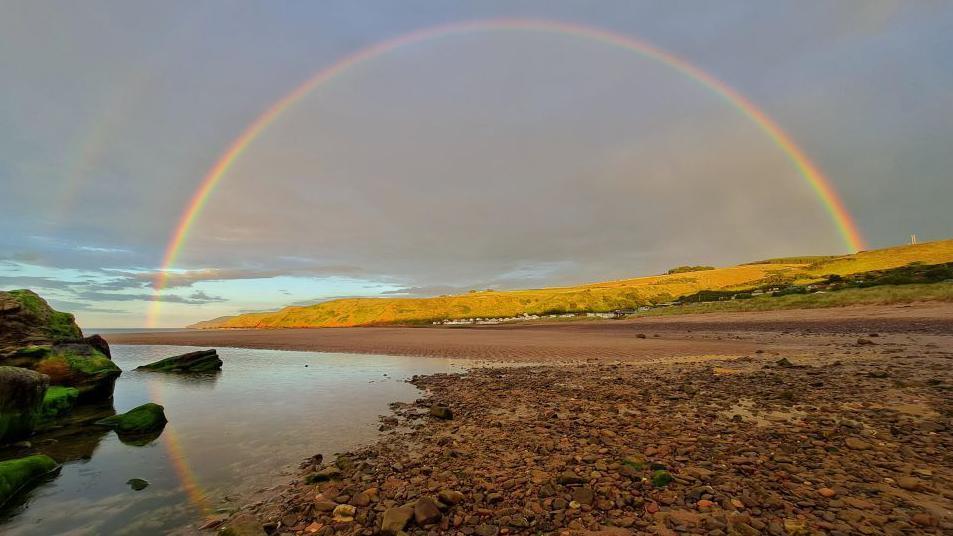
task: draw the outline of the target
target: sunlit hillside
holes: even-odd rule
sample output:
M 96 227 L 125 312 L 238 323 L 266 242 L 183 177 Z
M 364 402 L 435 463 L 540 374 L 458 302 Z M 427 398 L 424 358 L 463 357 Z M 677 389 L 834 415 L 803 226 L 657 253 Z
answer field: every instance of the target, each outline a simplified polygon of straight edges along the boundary
M 274 312 L 253 313 L 215 319 L 189 326 L 195 328 L 255 328 L 352 326 L 394 323 L 413 323 L 444 319 L 485 317 L 510 317 L 525 313 L 599 312 L 667 302 L 703 290 L 728 290 L 752 288 L 777 282 L 809 281 L 830 274 L 844 275 L 899 267 L 915 262 L 930 264 L 953 262 L 953 239 L 863 252 L 851 255 L 828 257 L 804 257 L 768 260 L 732 267 L 644 277 L 566 287 L 509 291 L 477 291 L 459 295 L 424 298 L 363 298 L 334 300 L 309 306 L 288 307 Z

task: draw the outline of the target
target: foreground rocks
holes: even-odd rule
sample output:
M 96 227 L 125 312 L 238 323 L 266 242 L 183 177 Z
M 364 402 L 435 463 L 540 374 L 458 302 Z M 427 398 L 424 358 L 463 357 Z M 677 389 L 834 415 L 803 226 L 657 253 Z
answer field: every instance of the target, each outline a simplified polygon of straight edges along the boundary
M 43 478 L 56 472 L 59 467 L 53 459 L 42 454 L 0 462 L 0 508 L 16 495 L 28 490 L 42 482 Z
M 219 357 L 215 349 L 201 350 L 167 358 L 145 365 L 136 368 L 139 370 L 145 370 L 161 372 L 180 373 L 200 373 L 215 372 L 221 370 L 223 362 Z
M 110 427 L 115 430 L 120 439 L 127 443 L 138 444 L 147 444 L 159 436 L 167 423 L 167 419 L 164 413 L 164 407 L 154 403 L 146 403 L 122 414 L 118 414 L 98 421 L 94 424 Z
M 272 534 L 451 534 L 488 536 L 537 533 L 771 535 L 824 534 L 949 534 L 953 529 L 953 354 L 939 349 L 926 356 L 832 354 L 777 363 L 778 358 L 759 355 L 728 360 L 657 364 L 619 364 L 592 362 L 558 366 L 474 370 L 464 375 L 439 374 L 412 380 L 431 395 L 414 404 L 394 406 L 401 426 L 373 446 L 344 455 L 329 465 L 312 460 L 303 469 L 302 479 L 282 495 L 245 510 Z M 453 407 L 452 420 L 431 411 L 434 406 Z M 352 516 L 334 516 L 340 504 L 354 507 Z
M 11 442 L 29 436 L 42 416 L 43 401 L 49 385 L 49 378 L 41 374 L 25 369 L 0 365 L 0 444 Z

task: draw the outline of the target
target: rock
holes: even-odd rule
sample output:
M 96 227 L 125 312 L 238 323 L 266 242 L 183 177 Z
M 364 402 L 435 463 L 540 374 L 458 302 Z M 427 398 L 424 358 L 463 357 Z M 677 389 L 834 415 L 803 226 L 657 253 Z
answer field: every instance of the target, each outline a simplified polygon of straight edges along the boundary
M 442 515 L 434 499 L 428 496 L 418 498 L 414 505 L 414 517 L 417 524 L 423 526 L 435 523 L 441 519 Z
M 430 415 L 443 420 L 449 420 L 453 418 L 453 414 L 451 409 L 445 405 L 439 404 L 433 404 L 430 409 Z
M 47 421 L 52 420 L 65 414 L 71 411 L 79 397 L 79 390 L 74 387 L 52 386 L 47 389 L 43 399 L 40 412 L 42 420 Z
M 192 352 L 166 358 L 143 366 L 137 367 L 137 370 L 145 370 L 158 372 L 181 373 L 202 373 L 213 372 L 221 370 L 223 362 L 219 357 L 215 349 L 209 349 Z
M 316 500 L 314 504 L 314 509 L 319 512 L 333 512 L 338 505 L 336 502 L 322 499 L 323 500 Z
M 143 479 L 139 478 L 132 478 L 127 481 L 127 485 L 129 485 L 132 489 L 136 491 L 140 491 L 144 489 L 149 486 L 149 482 Z
M 73 315 L 53 310 L 44 299 L 30 290 L 13 290 L 11 291 L 0 291 L 0 359 L 0 364 L 16 364 L 3 362 L 7 358 L 21 350 L 33 347 L 50 346 L 58 342 L 82 340 L 82 332 L 75 322 Z M 18 357 L 28 357 L 22 354 Z
M 40 419 L 44 397 L 48 388 L 49 378 L 36 372 L 18 367 L 0 366 L 0 444 L 15 441 L 29 436 Z
M 461 503 L 465 498 L 464 494 L 458 491 L 452 490 L 441 490 L 438 495 L 439 501 L 445 504 L 450 505 L 455 505 Z
M 595 498 L 595 495 L 592 489 L 587 486 L 581 486 L 574 489 L 572 494 L 573 500 L 581 504 L 586 505 L 592 505 Z
M 653 474 L 651 480 L 654 487 L 659 488 L 667 486 L 673 479 L 672 475 L 668 471 L 662 470 L 656 470 Z
M 497 536 L 499 533 L 499 529 L 496 525 L 482 524 L 477 526 L 474 532 L 477 536 Z
M 918 479 L 914 477 L 907 476 L 903 476 L 896 479 L 898 486 L 903 489 L 910 491 L 918 491 L 922 486 L 922 482 Z
M 582 477 L 571 471 L 566 470 L 557 477 L 557 483 L 563 485 L 574 485 L 586 483 L 588 480 Z
M 415 514 L 414 508 L 404 507 L 394 507 L 385 510 L 382 517 L 381 530 L 381 534 L 385 536 L 394 536 L 403 531 L 406 526 Z
M 864 441 L 857 438 L 852 437 L 848 437 L 845 441 L 845 445 L 850 449 L 855 450 L 867 450 L 871 448 L 870 444 Z
M 348 504 L 338 504 L 332 512 L 333 521 L 340 523 L 352 522 L 356 511 L 356 507 Z
M 261 523 L 253 515 L 246 513 L 240 513 L 231 518 L 221 530 L 217 533 L 221 536 L 266 536 L 266 533 Z
M 339 479 L 342 471 L 335 466 L 329 466 L 329 467 L 311 474 L 306 477 L 306 482 L 311 484 Z
M 52 346 L 46 354 L 31 367 L 38 372 L 49 375 L 51 385 L 75 387 L 79 392 L 79 400 L 106 400 L 112 397 L 114 385 L 122 370 L 104 354 L 84 342 L 60 342 Z
M 782 368 L 792 368 L 796 366 L 789 360 L 785 357 L 783 357 L 777 361 L 776 360 L 775 365 Z
M 102 354 L 111 359 L 111 352 L 108 343 L 104 338 L 97 334 L 84 338 L 84 342 L 98 351 Z
M 152 403 L 146 403 L 125 413 L 116 415 L 98 421 L 94 424 L 106 426 L 114 429 L 121 437 L 125 436 L 131 439 L 140 436 L 150 436 L 156 432 L 161 432 L 167 422 L 164 412 L 164 406 Z
M 835 490 L 834 490 L 830 488 L 824 487 L 818 489 L 818 493 L 824 497 L 830 498 L 835 496 L 836 494 Z
M 60 470 L 58 464 L 50 457 L 43 455 L 34 455 L 0 462 L 0 507 L 18 494 L 29 490 L 41 482 L 44 478 Z
M 368 506 L 371 502 L 371 498 L 366 492 L 362 492 L 354 495 L 349 502 L 349 504 L 359 507 L 364 507 Z
M 922 527 L 932 527 L 937 525 L 937 520 L 931 515 L 922 511 L 911 516 L 911 521 L 915 524 Z

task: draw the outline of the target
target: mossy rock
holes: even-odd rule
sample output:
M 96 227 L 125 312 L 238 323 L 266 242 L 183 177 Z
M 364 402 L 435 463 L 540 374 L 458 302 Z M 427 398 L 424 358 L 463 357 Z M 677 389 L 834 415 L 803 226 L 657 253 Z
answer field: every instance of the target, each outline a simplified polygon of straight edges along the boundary
M 58 464 L 50 457 L 43 455 L 34 455 L 0 462 L 0 507 L 18 494 L 27 491 L 42 482 L 43 478 L 55 473 L 59 468 Z
M 81 339 L 83 335 L 72 314 L 56 311 L 41 297 L 29 290 L 0 291 L 0 356 L 12 354 L 19 348 L 52 344 L 63 341 Z
M 74 387 L 52 386 L 47 390 L 42 402 L 41 411 L 41 419 L 48 421 L 61 416 L 69 412 L 75 405 L 79 397 L 79 389 Z
M 122 437 L 134 438 L 138 436 L 152 436 L 157 431 L 161 432 L 167 422 L 164 412 L 164 407 L 154 403 L 146 403 L 125 413 L 116 415 L 96 422 L 96 424 L 113 428 Z
M 88 400 L 93 399 L 101 400 L 111 398 L 115 382 L 122 371 L 116 364 L 100 351 L 85 343 L 66 343 L 55 345 L 48 356 L 37 363 L 34 370 L 49 376 L 51 384 L 78 388 L 80 398 Z
M 0 371 L 0 444 L 14 441 L 30 435 L 41 416 L 41 408 L 49 383 L 49 378 L 36 372 L 24 368 L 1 366 Z
M 211 373 L 220 371 L 223 363 L 217 354 L 215 349 L 197 351 L 170 357 L 145 365 L 136 368 L 139 370 L 145 370 L 157 372 L 178 373 Z
M 653 485 L 657 488 L 661 488 L 666 486 L 673 481 L 673 477 L 668 471 L 664 470 L 656 470 L 652 475 L 651 481 Z

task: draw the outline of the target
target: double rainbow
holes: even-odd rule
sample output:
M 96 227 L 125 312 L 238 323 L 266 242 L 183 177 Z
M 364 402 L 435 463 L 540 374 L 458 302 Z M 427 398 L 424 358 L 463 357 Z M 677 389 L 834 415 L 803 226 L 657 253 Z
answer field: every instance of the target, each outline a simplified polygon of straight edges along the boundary
M 154 326 L 159 314 L 161 293 L 167 284 L 170 271 L 188 237 L 191 228 L 216 187 L 250 144 L 286 111 L 309 93 L 355 66 L 402 47 L 428 40 L 463 33 L 485 31 L 520 31 L 553 33 L 573 36 L 622 48 L 663 64 L 688 77 L 722 98 L 761 129 L 787 157 L 818 197 L 837 229 L 847 249 L 853 252 L 864 249 L 864 242 L 855 222 L 831 183 L 775 121 L 748 99 L 728 85 L 676 55 L 629 36 L 598 28 L 565 22 L 531 19 L 490 19 L 447 24 L 414 31 L 360 50 L 321 70 L 275 103 L 259 116 L 236 138 L 208 172 L 191 198 L 168 242 L 161 266 L 153 283 L 154 293 L 147 316 L 147 326 Z

